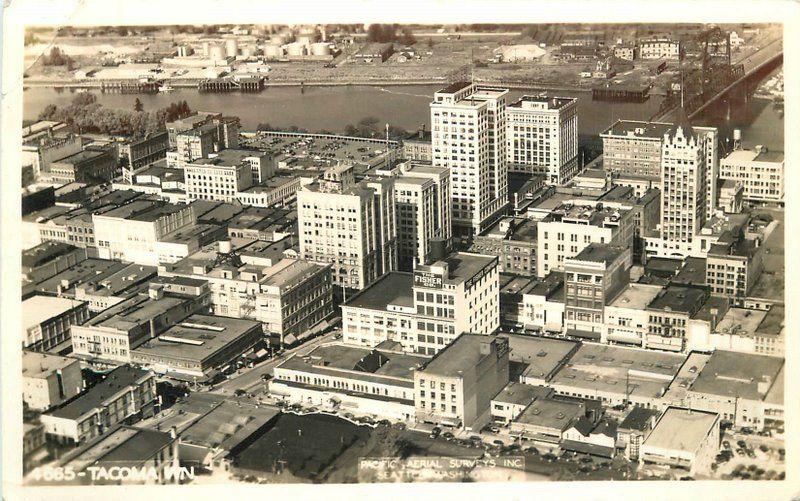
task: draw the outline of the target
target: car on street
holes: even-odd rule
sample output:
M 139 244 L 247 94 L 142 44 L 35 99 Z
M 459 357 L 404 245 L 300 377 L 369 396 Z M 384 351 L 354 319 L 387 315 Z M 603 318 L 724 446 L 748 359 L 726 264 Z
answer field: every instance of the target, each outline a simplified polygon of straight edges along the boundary
M 429 435 L 429 438 L 436 438 L 440 435 L 441 431 L 441 428 L 437 427 L 434 427 L 431 431 Z
M 505 445 L 503 441 L 498 439 L 492 441 L 492 444 L 499 446 L 503 446 Z
M 445 432 L 441 434 L 442 437 L 448 440 L 452 439 L 454 438 L 454 434 L 450 432 Z

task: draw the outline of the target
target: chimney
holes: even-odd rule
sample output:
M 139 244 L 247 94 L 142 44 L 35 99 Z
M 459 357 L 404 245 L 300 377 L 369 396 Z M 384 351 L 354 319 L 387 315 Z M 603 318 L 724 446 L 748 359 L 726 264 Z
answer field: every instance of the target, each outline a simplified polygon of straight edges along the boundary
M 159 300 L 163 298 L 163 284 L 159 284 L 151 283 L 148 292 L 150 299 L 155 300 Z
M 711 331 L 714 332 L 716 328 L 719 311 L 717 308 L 712 308 L 710 309 L 711 319 Z

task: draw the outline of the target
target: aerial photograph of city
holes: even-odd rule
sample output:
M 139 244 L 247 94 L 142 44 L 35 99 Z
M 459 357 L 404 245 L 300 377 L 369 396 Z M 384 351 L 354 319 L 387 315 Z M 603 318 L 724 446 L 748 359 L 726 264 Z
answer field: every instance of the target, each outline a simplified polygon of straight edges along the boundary
M 21 269 L 21 385 L 3 388 L 23 405 L 22 482 L 25 486 L 256 484 L 335 484 L 673 480 L 784 481 L 787 473 L 784 409 L 785 327 L 784 29 L 776 23 L 548 24 L 278 24 L 34 26 L 25 27 L 21 154 Z

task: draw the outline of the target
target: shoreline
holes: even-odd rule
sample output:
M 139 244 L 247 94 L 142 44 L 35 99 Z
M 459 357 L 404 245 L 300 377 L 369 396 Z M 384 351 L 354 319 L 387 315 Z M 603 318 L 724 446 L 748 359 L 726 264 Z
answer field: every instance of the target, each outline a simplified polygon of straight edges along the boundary
M 343 81 L 332 80 L 328 81 L 269 81 L 265 84 L 264 91 L 272 87 L 385 87 L 410 86 L 424 86 L 447 85 L 448 81 L 437 79 L 417 79 L 415 80 L 365 80 Z M 591 92 L 591 87 L 565 85 L 561 83 L 533 82 L 529 83 L 513 82 L 477 81 L 476 83 L 503 87 L 515 90 L 564 91 L 579 92 Z M 89 82 L 46 80 L 36 80 L 32 81 L 23 81 L 23 88 L 43 88 L 80 89 L 99 90 L 102 86 L 101 82 Z M 197 82 L 166 82 L 175 89 L 182 89 L 196 90 Z

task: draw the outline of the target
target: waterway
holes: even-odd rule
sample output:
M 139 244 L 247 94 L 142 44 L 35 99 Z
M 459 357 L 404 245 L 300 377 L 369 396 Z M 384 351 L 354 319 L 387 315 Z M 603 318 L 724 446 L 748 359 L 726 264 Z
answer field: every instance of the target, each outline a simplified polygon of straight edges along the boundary
M 379 119 L 380 123 L 387 123 L 411 131 L 416 130 L 423 124 L 430 128 L 430 105 L 434 94 L 441 86 L 418 85 L 377 87 L 365 86 L 306 87 L 270 87 L 257 94 L 227 93 L 199 93 L 193 89 L 178 89 L 169 93 L 137 95 L 94 92 L 103 106 L 132 110 L 136 99 L 140 99 L 146 110 L 154 110 L 184 99 L 192 110 L 217 111 L 240 117 L 244 129 L 255 129 L 261 122 L 284 128 L 295 126 L 312 131 L 327 130 L 340 133 L 347 124 L 355 124 L 363 118 L 371 116 Z M 613 103 L 593 101 L 590 91 L 568 90 L 551 90 L 547 93 L 554 96 L 577 97 L 579 109 L 579 132 L 583 135 L 595 135 L 619 118 L 646 119 L 657 111 L 663 98 L 655 95 L 644 103 Z M 33 120 L 49 104 L 60 106 L 68 105 L 74 95 L 72 90 L 32 87 L 24 91 L 24 118 Z M 536 90 L 511 90 L 509 94 L 509 103 L 523 95 L 540 92 Z
M 355 124 L 363 118 L 371 116 L 379 120 L 410 131 L 418 129 L 421 125 L 430 126 L 429 104 L 438 85 L 380 87 L 361 86 L 309 87 L 269 87 L 261 93 L 252 94 L 230 93 L 222 94 L 200 93 L 192 89 L 179 89 L 167 94 L 136 95 L 95 92 L 99 103 L 109 107 L 132 110 L 136 98 L 140 99 L 146 110 L 154 110 L 185 99 L 192 110 L 217 111 L 240 117 L 244 130 L 253 130 L 262 122 L 281 128 L 295 126 L 312 131 L 327 130 L 340 133 L 347 124 Z M 730 137 L 734 128 L 742 129 L 745 145 L 763 144 L 774 149 L 783 149 L 783 116 L 774 108 L 769 100 L 752 98 L 720 102 L 695 119 L 696 124 L 718 126 L 722 137 Z M 579 116 L 579 132 L 583 143 L 591 138 L 597 143 L 596 135 L 618 119 L 646 120 L 658 110 L 663 98 L 659 96 L 652 96 L 644 103 L 612 103 L 592 100 L 591 91 L 565 90 L 548 90 L 549 95 L 578 98 Z M 73 90 L 33 87 L 24 91 L 24 119 L 35 119 L 48 104 L 67 105 L 73 99 Z M 533 90 L 513 90 L 509 92 L 509 103 L 522 95 L 540 92 Z

